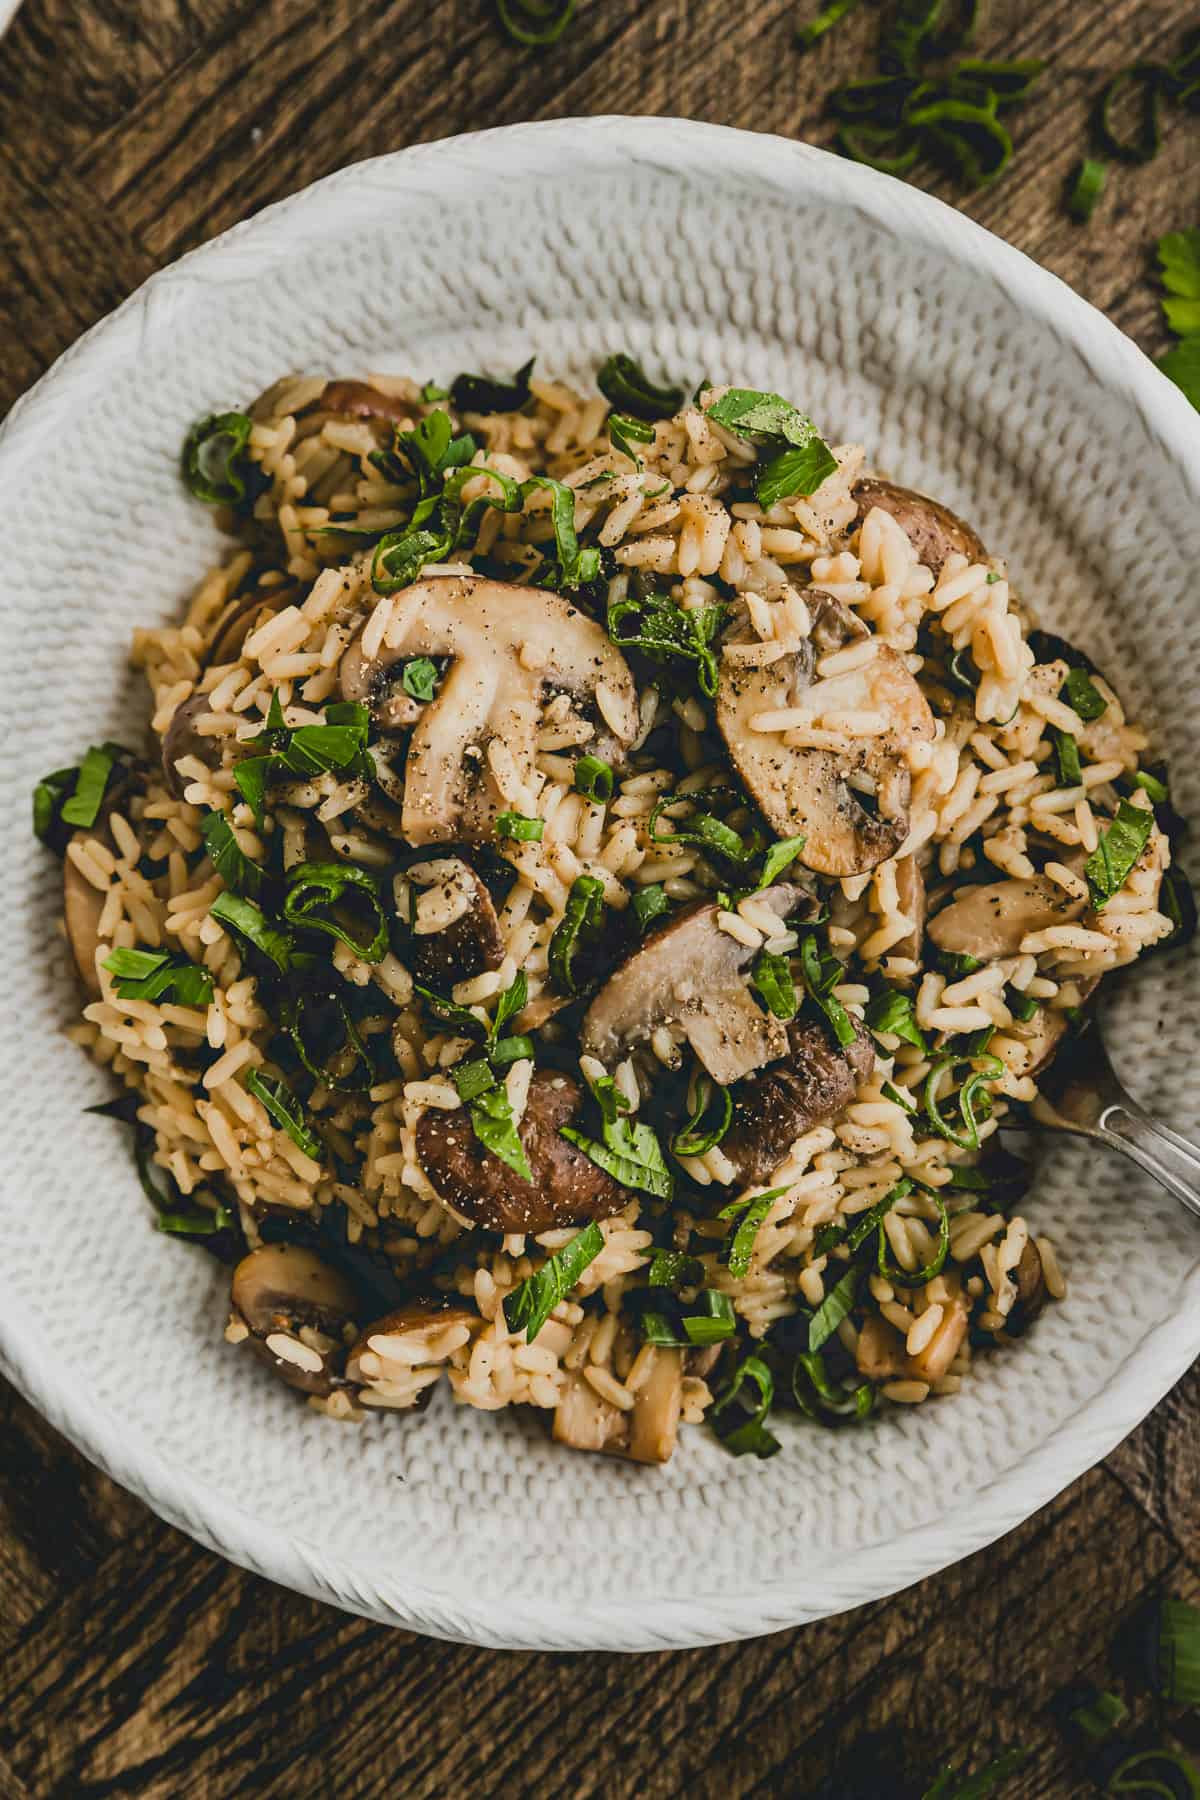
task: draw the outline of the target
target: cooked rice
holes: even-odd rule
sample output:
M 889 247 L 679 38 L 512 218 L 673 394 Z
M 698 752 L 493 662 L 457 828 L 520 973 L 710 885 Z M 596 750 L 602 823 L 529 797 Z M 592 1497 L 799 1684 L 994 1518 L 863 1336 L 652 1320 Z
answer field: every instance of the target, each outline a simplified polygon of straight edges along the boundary
M 629 1297 L 657 1244 L 689 1250 L 753 1343 L 826 1298 L 848 1266 L 846 1248 L 821 1238 L 879 1203 L 906 1177 L 919 1184 L 884 1219 L 887 1252 L 903 1279 L 935 1257 L 942 1194 L 950 1215 L 948 1270 L 913 1290 L 873 1273 L 837 1336 L 850 1358 L 867 1312 L 898 1333 L 899 1360 L 878 1391 L 901 1406 L 957 1390 L 980 1338 L 1008 1343 L 1023 1252 L 1031 1246 L 1053 1299 L 1066 1293 L 1053 1245 L 954 1182 L 968 1156 L 892 1096 L 919 1096 L 931 1058 L 900 1037 L 881 1034 L 874 1067 L 838 1118 L 802 1134 L 767 1181 L 742 1186 L 721 1146 L 680 1160 L 689 1184 L 671 1215 L 641 1194 L 600 1225 L 605 1246 L 530 1345 L 506 1323 L 503 1301 L 575 1232 L 503 1236 L 478 1228 L 440 1198 L 416 1153 L 421 1117 L 460 1106 L 451 1071 L 476 1051 L 471 1037 L 431 1018 L 396 951 L 370 965 L 339 944 L 333 966 L 370 1000 L 359 1027 L 382 1073 L 364 1093 L 317 1085 L 306 1105 L 331 1154 L 320 1164 L 304 1154 L 243 1085 L 247 1069 L 271 1070 L 274 1033 L 237 940 L 209 910 L 224 885 L 205 855 L 199 828 L 208 809 L 224 811 L 246 856 L 262 861 L 276 837 L 290 867 L 323 825 L 334 856 L 389 871 L 395 850 L 364 808 L 370 783 L 327 773 L 288 782 L 259 825 L 231 774 L 277 699 L 288 725 L 320 724 L 354 635 L 369 658 L 389 643 L 396 603 L 371 587 L 371 554 L 344 534 L 402 526 L 410 504 L 370 459 L 391 441 L 389 422 L 321 412 L 322 381 L 292 377 L 255 402 L 249 452 L 263 483 L 238 548 L 202 581 L 181 625 L 134 634 L 158 736 L 195 693 L 208 703 L 192 723 L 207 752 L 179 760 L 180 799 L 157 776 L 66 855 L 102 900 L 98 992 L 73 1035 L 137 1094 L 156 1162 L 194 1207 L 233 1201 L 246 1246 L 259 1246 L 280 1217 L 342 1223 L 343 1236 L 407 1281 L 456 1297 L 469 1316 L 439 1332 L 365 1333 L 362 1388 L 320 1401 L 334 1418 L 416 1405 L 443 1376 L 457 1402 L 489 1410 L 517 1404 L 555 1412 L 580 1376 L 603 1405 L 629 1415 L 670 1352 L 642 1342 Z M 757 713 L 750 726 L 789 745 L 841 750 L 891 731 L 888 714 L 844 700 L 884 645 L 902 657 L 935 707 L 935 736 L 911 747 L 910 832 L 896 854 L 869 873 L 823 884 L 832 909 L 828 942 L 848 968 L 837 995 L 857 1019 L 878 976 L 913 994 L 917 1024 L 935 1040 L 986 1030 L 1001 1064 L 980 1143 L 1036 1088 L 1006 994 L 1038 997 L 1050 1016 L 1078 1005 L 1080 986 L 1131 960 L 1171 930 L 1157 899 L 1170 848 L 1157 825 L 1129 878 L 1102 912 L 1026 933 L 1016 953 L 954 980 L 906 951 L 918 922 L 901 897 L 902 860 L 914 858 L 934 896 L 961 873 L 1029 881 L 1039 869 L 1072 900 L 1088 899 L 1080 868 L 1148 741 L 1099 679 L 1107 710 L 1087 722 L 1061 700 L 1065 662 L 1036 663 L 1022 607 L 1001 564 L 952 554 L 934 576 L 897 520 L 876 506 L 854 527 L 861 448 L 837 447 L 837 469 L 814 494 L 764 508 L 746 497 L 747 445 L 706 417 L 717 389 L 655 426 L 638 471 L 608 441 L 606 404 L 559 383 L 535 381 L 528 409 L 462 419 L 481 444 L 474 460 L 518 482 L 545 473 L 574 489 L 576 532 L 612 554 L 610 601 L 626 595 L 631 572 L 652 572 L 688 610 L 726 600 L 733 629 L 722 653 L 729 667 L 767 667 L 806 644 L 813 624 L 801 589 L 810 581 L 848 606 L 872 635 L 819 658 L 803 703 Z M 674 703 L 647 681 L 640 694 L 640 744 L 607 801 L 574 792 L 572 752 L 592 738 L 564 701 L 545 710 L 534 767 L 523 772 L 497 739 L 488 748 L 490 776 L 508 807 L 543 820 L 542 840 L 504 844 L 509 884 L 497 903 L 504 964 L 456 984 L 452 999 L 485 1022 L 519 968 L 528 980 L 523 1030 L 554 1024 L 549 948 L 575 880 L 596 877 L 615 913 L 653 883 L 676 902 L 716 893 L 725 879 L 696 843 L 652 838 L 650 816 L 661 794 L 708 791 L 723 768 L 706 710 L 694 695 Z M 115 947 L 179 950 L 213 975 L 208 1008 L 118 999 L 104 961 Z M 553 537 L 548 494 L 534 495 L 520 513 L 486 510 L 455 571 L 485 561 L 515 581 L 536 570 Z M 452 927 L 471 905 L 462 863 L 435 851 L 396 879 L 417 942 Z M 798 938 L 754 895 L 721 909 L 716 922 L 738 944 L 788 956 Z M 776 1189 L 743 1274 L 730 1273 L 725 1205 Z M 250 596 L 265 608 L 230 660 L 211 664 L 207 648 L 230 603 Z M 924 1380 L 920 1361 L 956 1303 L 969 1305 L 972 1323 L 950 1368 Z M 412 380 L 369 378 L 403 409 L 402 430 L 436 410 Z M 323 1359 L 303 1338 L 276 1331 L 265 1343 L 275 1357 L 311 1372 Z M 1082 769 L 1076 787 L 1055 786 L 1052 733 L 1072 733 Z M 654 1083 L 644 1064 L 609 1071 L 632 1112 Z M 682 1417 L 698 1421 L 713 1397 L 703 1375 L 684 1371 Z M 682 1066 L 687 1045 L 663 1028 L 650 1045 L 661 1071 Z M 946 683 L 951 654 L 969 655 L 980 678 L 972 696 Z M 533 1071 L 526 1057 L 507 1074 L 507 1094 L 519 1120 Z M 597 728 L 613 727 L 619 698 L 599 688 Z M 688 807 L 673 803 L 655 831 L 683 827 Z

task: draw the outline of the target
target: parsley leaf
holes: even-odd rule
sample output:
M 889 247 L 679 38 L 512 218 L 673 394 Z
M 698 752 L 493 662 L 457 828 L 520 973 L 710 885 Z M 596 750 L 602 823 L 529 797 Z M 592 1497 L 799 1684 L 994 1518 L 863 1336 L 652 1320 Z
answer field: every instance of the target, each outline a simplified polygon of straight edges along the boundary
M 534 1274 L 505 1296 L 503 1306 L 505 1321 L 510 1332 L 525 1330 L 527 1342 L 533 1342 L 554 1309 L 576 1286 L 586 1268 L 604 1250 L 605 1238 L 599 1224 L 593 1221 L 557 1252 Z

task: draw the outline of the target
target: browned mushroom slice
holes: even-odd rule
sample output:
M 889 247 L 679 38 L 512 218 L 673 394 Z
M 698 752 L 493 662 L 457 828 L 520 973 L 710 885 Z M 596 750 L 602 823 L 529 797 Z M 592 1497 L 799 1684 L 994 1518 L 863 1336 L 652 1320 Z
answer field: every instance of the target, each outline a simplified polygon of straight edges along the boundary
M 1021 941 L 1029 934 L 1081 918 L 1087 901 L 1074 899 L 1050 877 L 1037 876 L 1027 880 L 1014 878 L 998 882 L 966 886 L 928 922 L 927 934 L 938 949 L 949 954 L 970 955 L 982 962 L 1019 954 Z
M 412 416 L 414 409 L 413 403 L 400 397 L 386 394 L 367 383 L 357 380 L 335 380 L 327 383 L 317 403 L 320 410 L 357 418 L 377 418 L 394 421 Z
M 645 1463 L 666 1463 L 675 1448 L 682 1400 L 682 1352 L 657 1348 L 649 1377 L 637 1392 L 633 1409 L 624 1411 L 603 1399 L 580 1374 L 570 1373 L 554 1418 L 553 1434 L 556 1441 L 576 1449 L 605 1452 Z
M 546 1069 L 534 1072 L 518 1132 L 534 1179 L 526 1181 L 486 1148 L 474 1132 L 467 1108 L 427 1110 L 415 1127 L 418 1160 L 439 1196 L 460 1214 L 485 1228 L 503 1233 L 535 1233 L 612 1216 L 628 1201 L 628 1193 L 559 1132 L 576 1121 L 584 1103 L 582 1088 L 572 1077 Z
M 356 1312 L 356 1296 L 348 1283 L 309 1249 L 276 1243 L 254 1250 L 239 1262 L 232 1277 L 230 1335 L 245 1343 L 288 1385 L 317 1396 L 328 1396 L 340 1382 L 347 1332 Z
M 712 1078 L 724 1087 L 786 1054 L 787 1027 L 757 1004 L 745 976 L 756 952 L 719 928 L 717 905 L 699 901 L 654 934 L 616 970 L 592 1002 L 581 1026 L 581 1049 L 610 1069 L 662 1027 L 681 1033 Z M 798 908 L 812 906 L 811 897 L 794 883 L 778 883 L 762 892 L 761 901 L 783 919 Z
M 900 912 L 912 922 L 912 930 L 892 946 L 887 955 L 919 962 L 925 931 L 926 909 L 926 888 L 921 870 L 914 856 L 898 858 L 895 866 L 897 894 Z
M 869 1031 L 857 1026 L 855 1040 L 843 1050 L 836 1044 L 820 1021 L 794 1020 L 787 1028 L 787 1058 L 742 1083 L 737 1091 L 731 1125 L 720 1146 L 743 1182 L 762 1182 L 780 1164 L 797 1136 L 837 1116 L 853 1098 L 860 1081 L 866 1079 L 874 1066 L 875 1050 Z
M 237 661 L 247 638 L 266 620 L 298 597 L 300 590 L 296 584 L 289 583 L 237 596 L 226 605 L 213 626 L 204 656 L 205 666 L 217 666 Z
M 1044 1305 L 1047 1291 L 1041 1258 L 1034 1240 L 1030 1237 L 1026 1242 L 1013 1274 L 1016 1288 L 1014 1307 L 1020 1306 L 1022 1323 L 1028 1323 Z
M 761 668 L 725 656 L 722 661 L 716 705 L 716 719 L 732 760 L 770 824 L 781 837 L 805 836 L 800 862 L 823 875 L 841 877 L 866 872 L 896 852 L 908 834 L 911 779 L 908 756 L 913 743 L 934 737 L 934 719 L 919 687 L 898 653 L 880 642 L 867 660 L 844 672 L 816 680 L 814 645 L 823 653 L 869 637 L 864 627 L 840 602 L 813 588 L 804 595 L 813 621 L 813 640 Z M 787 741 L 830 716 L 867 713 L 887 720 L 886 728 L 869 737 L 843 736 L 841 749 Z M 794 719 L 795 731 L 774 729 L 771 717 Z
M 878 478 L 864 478 L 855 484 L 851 494 L 857 505 L 855 524 L 860 524 L 873 507 L 878 507 L 892 516 L 907 534 L 919 561 L 930 568 L 936 579 L 951 554 L 960 553 L 971 563 L 988 561 L 986 549 L 975 531 L 944 505 L 920 493 Z
M 162 747 L 162 766 L 165 783 L 173 796 L 181 800 L 189 780 L 180 775 L 176 765 L 183 757 L 194 756 L 212 770 L 218 766 L 221 755 L 220 739 L 212 736 L 203 736 L 196 730 L 196 719 L 212 711 L 209 693 L 195 693 L 177 707 L 164 735 Z
M 568 719 L 591 727 L 587 750 L 615 766 L 622 765 L 639 727 L 637 692 L 627 663 L 602 629 L 556 593 L 475 578 L 439 577 L 419 582 L 397 595 L 383 647 L 370 659 L 363 654 L 361 634 L 341 658 L 341 686 L 344 699 L 369 703 L 381 728 L 394 731 L 413 722 L 414 702 L 389 684 L 394 666 L 416 656 L 452 659 L 432 700 L 418 708 L 404 769 L 403 830 L 413 845 L 460 839 L 472 842 L 491 840 L 496 815 L 508 805 L 497 782 L 496 765 L 504 767 L 507 779 L 527 784 L 534 775 L 543 700 L 550 695 L 568 700 Z
M 438 991 L 501 966 L 505 953 L 496 910 L 487 888 L 475 870 L 462 857 L 441 857 L 410 869 L 410 876 L 423 878 L 428 884 L 426 891 L 444 900 L 449 922 L 433 930 L 423 929 L 419 908 L 414 928 L 415 942 L 412 971 L 417 982 Z
M 943 1316 L 929 1341 L 919 1353 L 909 1356 L 902 1334 L 887 1321 L 875 1315 L 868 1317 L 858 1335 L 855 1354 L 858 1371 L 869 1380 L 882 1381 L 898 1378 L 916 1379 L 932 1384 L 946 1376 L 966 1334 L 969 1314 L 967 1304 L 952 1277 L 942 1277 L 951 1290 L 950 1298 L 942 1302 Z
M 482 1322 L 478 1313 L 446 1295 L 413 1300 L 364 1327 L 345 1362 L 346 1382 L 363 1390 L 360 1396 L 367 1404 L 402 1407 L 421 1405 L 441 1368 Z

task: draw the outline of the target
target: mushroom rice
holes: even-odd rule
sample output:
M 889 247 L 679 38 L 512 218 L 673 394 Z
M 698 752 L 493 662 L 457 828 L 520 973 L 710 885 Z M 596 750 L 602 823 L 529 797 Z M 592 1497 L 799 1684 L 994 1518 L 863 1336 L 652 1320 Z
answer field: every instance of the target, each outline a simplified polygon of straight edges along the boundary
M 124 1085 L 105 1111 L 132 1128 L 138 1168 L 162 1229 L 206 1246 L 233 1268 L 226 1334 L 333 1419 L 422 1406 L 440 1380 L 466 1406 L 537 1408 L 561 1444 L 660 1463 L 673 1454 L 679 1421 L 707 1421 L 734 1454 L 771 1455 L 783 1409 L 832 1427 L 957 1392 L 979 1352 L 1008 1353 L 1065 1284 L 1053 1246 L 1023 1209 L 1027 1165 L 1001 1143 L 1104 974 L 1184 931 L 1188 896 L 1169 865 L 1172 822 L 1162 770 L 1143 766 L 1147 739 L 1084 653 L 1033 628 L 1002 562 L 945 507 L 869 472 L 860 446 L 831 446 L 780 395 L 704 383 L 690 402 L 619 353 L 600 368 L 598 396 L 522 370 L 511 381 L 291 378 L 189 434 L 182 473 L 231 539 L 178 626 L 136 632 L 131 655 L 150 686 L 154 759 L 105 743 L 38 786 L 34 827 L 64 858 L 64 927 L 87 999 L 72 1035 Z

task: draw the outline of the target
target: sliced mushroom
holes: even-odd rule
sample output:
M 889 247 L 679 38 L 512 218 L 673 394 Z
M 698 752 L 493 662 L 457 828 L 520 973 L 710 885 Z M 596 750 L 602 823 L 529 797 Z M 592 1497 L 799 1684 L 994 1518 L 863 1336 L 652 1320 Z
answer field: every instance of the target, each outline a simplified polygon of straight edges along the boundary
M 345 1362 L 346 1382 L 365 1390 L 376 1404 L 405 1406 L 419 1404 L 442 1366 L 482 1323 L 478 1313 L 446 1295 L 410 1301 L 363 1328 Z
M 281 610 L 298 596 L 300 589 L 296 584 L 287 583 L 235 597 L 223 609 L 212 628 L 204 656 L 204 666 L 218 666 L 237 661 L 247 638 L 268 618 Z
M 171 794 L 177 799 L 182 799 L 189 780 L 180 775 L 175 765 L 186 756 L 195 756 L 208 767 L 215 769 L 221 760 L 220 740 L 212 736 L 202 736 L 196 729 L 195 720 L 213 710 L 209 694 L 196 692 L 176 708 L 164 736 L 162 746 L 162 765 L 164 780 Z
M 409 869 L 409 876 L 422 878 L 430 884 L 427 890 L 445 898 L 454 914 L 450 922 L 435 930 L 423 929 L 419 905 L 415 928 L 415 946 L 412 969 L 416 982 L 439 991 L 502 965 L 505 947 L 491 895 L 475 870 L 462 857 L 443 857 Z
M 855 1040 L 843 1050 L 820 1021 L 794 1020 L 787 1028 L 787 1058 L 742 1083 L 735 1097 L 732 1123 L 720 1147 L 734 1165 L 740 1182 L 761 1182 L 781 1163 L 797 1136 L 837 1116 L 853 1098 L 860 1081 L 870 1074 L 876 1057 L 871 1033 L 857 1026 Z
M 919 562 L 930 568 L 936 579 L 951 554 L 960 553 L 971 563 L 987 562 L 987 552 L 977 533 L 944 505 L 920 493 L 878 478 L 864 478 L 855 484 L 851 494 L 857 505 L 855 524 L 861 523 L 873 507 L 878 507 L 893 517 L 907 534 Z
M 897 859 L 895 867 L 897 895 L 900 913 L 912 921 L 913 930 L 891 947 L 888 956 L 920 962 L 925 929 L 926 911 L 926 889 L 923 875 L 915 857 L 908 856 Z
M 842 877 L 868 871 L 896 852 L 908 833 L 911 780 L 908 756 L 913 743 L 934 737 L 934 719 L 916 681 L 896 651 L 880 642 L 869 660 L 841 674 L 814 681 L 816 655 L 870 637 L 864 625 L 838 601 L 811 587 L 804 592 L 813 624 L 812 638 L 797 651 L 759 668 L 723 658 L 716 704 L 717 721 L 735 766 L 769 822 L 781 837 L 805 835 L 800 862 L 826 876 Z M 755 720 L 764 715 L 797 712 L 815 722 L 834 713 L 882 714 L 889 724 L 875 736 L 843 738 L 844 749 L 809 747 L 787 742 L 790 732 L 756 729 Z
M 942 1302 L 943 1316 L 929 1341 L 917 1355 L 908 1355 L 903 1336 L 891 1323 L 876 1315 L 869 1316 L 859 1331 L 855 1354 L 858 1371 L 869 1380 L 882 1381 L 899 1378 L 916 1379 L 932 1384 L 945 1376 L 960 1348 L 966 1333 L 969 1315 L 967 1304 L 956 1284 L 951 1297 Z
M 681 1032 L 708 1073 L 724 1087 L 787 1053 L 787 1026 L 758 1006 L 745 977 L 755 951 L 719 928 L 717 905 L 699 901 L 653 935 L 616 970 L 591 1003 L 581 1026 L 581 1050 L 611 1069 L 661 1027 Z M 812 907 L 811 897 L 794 883 L 778 883 L 764 890 L 759 900 L 783 919 L 800 907 Z
M 1017 1040 L 1025 1047 L 1026 1060 L 1012 1071 L 1018 1077 L 1034 1076 L 1044 1071 L 1057 1054 L 1070 1029 L 1071 1022 L 1066 1010 L 1040 1006 L 1030 1019 L 1024 1022 L 1016 1020 L 1004 1029 L 1004 1036 Z M 1078 1005 L 1082 1006 L 1095 990 L 1099 981 L 1096 977 L 1077 981 Z
M 559 1227 L 610 1217 L 629 1201 L 627 1192 L 560 1133 L 562 1126 L 577 1124 L 584 1102 L 583 1090 L 573 1077 L 546 1069 L 534 1072 L 518 1133 L 534 1179 L 527 1181 L 486 1148 L 474 1131 L 467 1108 L 427 1110 L 415 1127 L 418 1159 L 439 1196 L 460 1215 L 495 1232 L 536 1234 Z
M 636 688 L 628 664 L 601 628 L 554 592 L 474 578 L 440 577 L 419 582 L 398 595 L 384 645 L 375 657 L 365 657 L 360 634 L 341 658 L 342 697 L 368 703 L 385 731 L 411 722 L 411 697 L 388 693 L 389 674 L 397 663 L 416 656 L 453 658 L 432 700 L 419 709 L 405 764 L 403 827 L 406 840 L 415 845 L 454 839 L 491 841 L 495 817 L 506 805 L 491 758 L 508 768 L 501 777 L 526 784 L 534 774 L 543 699 L 564 694 L 570 702 L 569 718 L 592 727 L 587 750 L 615 766 L 622 764 L 640 726 Z
M 633 1408 L 625 1412 L 603 1399 L 580 1374 L 570 1373 L 554 1417 L 553 1434 L 556 1441 L 572 1448 L 610 1453 L 645 1463 L 666 1463 L 675 1448 L 682 1398 L 682 1353 L 676 1350 L 657 1349 L 649 1377 L 638 1390 Z
M 1027 1322 L 1040 1310 L 1045 1301 L 1047 1291 L 1041 1258 L 1034 1240 L 1031 1236 L 1026 1242 L 1013 1274 L 1016 1288 L 1016 1299 L 1013 1306 L 1021 1306 L 1023 1321 Z
M 1079 919 L 1085 911 L 1087 900 L 1074 899 L 1050 877 L 1038 876 L 1028 879 L 1007 879 L 1000 882 L 968 885 L 928 923 L 927 934 L 940 951 L 971 956 L 982 962 L 1019 954 L 1021 941 L 1029 934 Z
M 357 380 L 338 380 L 327 382 L 317 404 L 321 411 L 359 418 L 377 418 L 394 421 L 411 417 L 414 411 L 413 402 L 386 394 L 367 383 Z
M 356 1311 L 356 1295 L 348 1283 L 310 1250 L 296 1245 L 270 1244 L 250 1252 L 234 1269 L 231 1292 L 233 1329 L 244 1328 L 246 1344 L 288 1385 L 314 1395 L 327 1396 L 341 1383 L 347 1336 Z

